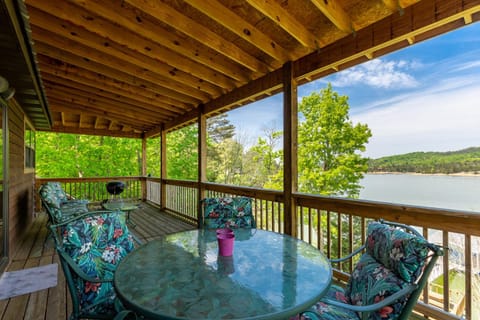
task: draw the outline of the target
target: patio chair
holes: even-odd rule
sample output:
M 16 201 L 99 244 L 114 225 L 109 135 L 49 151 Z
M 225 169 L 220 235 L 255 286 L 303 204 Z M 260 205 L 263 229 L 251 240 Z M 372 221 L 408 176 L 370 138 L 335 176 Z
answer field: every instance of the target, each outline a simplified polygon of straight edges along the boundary
M 220 197 L 218 198 L 206 198 L 202 200 L 203 212 L 202 223 L 202 227 L 207 229 L 228 228 L 256 228 L 256 224 L 252 212 L 252 199 L 248 197 Z
M 48 215 L 50 223 L 55 224 L 68 220 L 78 215 L 88 212 L 87 204 L 90 202 L 87 200 L 70 199 L 63 189 L 59 182 L 45 182 L 39 189 L 39 194 L 44 208 Z
M 54 236 L 56 249 L 60 259 L 71 297 L 73 309 L 70 319 L 112 319 L 121 309 L 114 307 L 122 304 L 117 303 L 113 283 L 113 276 L 118 264 L 134 247 L 133 239 L 127 227 L 125 213 L 120 212 L 98 211 L 88 213 L 50 227 Z
M 369 224 L 368 229 L 368 236 L 365 244 L 349 256 L 339 259 L 331 260 L 332 264 L 344 261 L 364 251 L 354 269 L 345 288 L 337 285 L 332 285 L 326 296 L 318 302 L 309 310 L 301 314 L 297 319 L 325 319 L 329 320 L 354 319 L 367 319 L 371 320 L 384 319 L 396 319 L 407 320 L 416 304 L 418 299 L 439 256 L 443 255 L 442 250 L 437 246 L 426 241 L 423 236 L 412 227 L 380 220 Z

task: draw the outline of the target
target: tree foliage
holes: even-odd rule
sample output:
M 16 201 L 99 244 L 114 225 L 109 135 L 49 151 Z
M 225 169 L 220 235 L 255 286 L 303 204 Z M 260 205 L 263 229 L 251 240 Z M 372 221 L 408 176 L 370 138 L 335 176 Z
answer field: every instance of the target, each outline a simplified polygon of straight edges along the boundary
M 195 124 L 171 132 L 167 134 L 167 177 L 172 179 L 191 180 L 196 180 L 198 177 L 198 126 Z
M 364 124 L 353 124 L 349 119 L 349 105 L 347 96 L 341 96 L 333 90 L 330 84 L 319 92 L 314 92 L 308 96 L 304 97 L 299 105 L 299 111 L 304 120 L 299 123 L 298 136 L 299 191 L 327 195 L 343 195 L 353 197 L 358 196 L 361 187 L 359 183 L 367 169 L 367 158 L 363 158 L 358 152 L 365 151 L 365 147 L 371 135 L 370 129 Z
M 279 190 L 283 190 L 283 177 L 278 181 L 277 176 L 283 172 L 283 150 L 276 148 L 282 136 L 282 132 L 271 129 L 264 130 L 265 138 L 259 137 L 256 144 L 247 152 L 248 164 L 248 169 L 246 172 L 250 178 L 249 179 L 249 186 L 263 188 Z
M 416 152 L 373 159 L 369 160 L 369 172 L 409 172 L 429 174 L 442 173 L 449 174 L 463 172 L 480 172 L 480 147 L 473 147 L 456 151 L 444 152 Z
M 137 139 L 119 138 L 53 133 L 41 132 L 37 132 L 36 137 L 37 141 L 36 146 L 36 174 L 41 177 L 49 178 L 56 177 L 93 177 L 116 176 L 133 176 L 141 174 L 141 140 Z
M 146 174 L 155 177 L 160 177 L 160 173 L 161 157 L 160 153 L 161 149 L 160 141 L 160 137 L 151 138 L 147 139 L 146 145 L 147 151 L 147 155 L 146 157 L 147 163 Z

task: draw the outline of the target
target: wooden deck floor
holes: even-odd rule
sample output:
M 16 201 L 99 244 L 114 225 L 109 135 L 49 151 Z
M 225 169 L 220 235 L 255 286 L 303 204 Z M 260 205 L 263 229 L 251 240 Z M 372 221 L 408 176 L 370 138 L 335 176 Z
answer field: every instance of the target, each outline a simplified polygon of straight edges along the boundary
M 58 275 L 58 285 L 52 288 L 0 301 L 0 315 L 2 320 L 32 319 L 60 320 L 66 320 L 71 312 L 71 304 L 62 270 L 59 264 Z M 11 263 L 5 271 L 13 271 L 55 263 L 60 263 L 54 249 L 52 237 L 48 237 L 48 229 L 46 228 L 47 216 L 42 212 L 34 223 L 24 240 L 20 250 L 16 252 Z M 143 203 L 138 210 L 131 212 L 131 221 L 137 225 L 130 230 L 142 241 L 149 241 L 163 235 L 180 231 L 197 228 L 175 218 L 153 206 Z

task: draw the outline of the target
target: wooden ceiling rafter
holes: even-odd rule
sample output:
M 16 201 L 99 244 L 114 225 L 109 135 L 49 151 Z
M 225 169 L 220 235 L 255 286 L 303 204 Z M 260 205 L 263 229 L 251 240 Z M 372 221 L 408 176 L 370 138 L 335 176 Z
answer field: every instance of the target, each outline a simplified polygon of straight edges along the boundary
M 112 0 L 98 1 L 97 0 L 87 1 L 73 0 L 77 5 L 85 9 L 93 14 L 98 15 L 112 22 L 120 25 L 128 31 L 134 32 L 140 36 L 166 47 L 179 54 L 187 57 L 194 61 L 244 83 L 251 80 L 247 69 L 227 59 L 222 59 L 218 57 L 218 53 L 204 46 L 201 41 L 179 36 L 177 33 L 170 33 L 165 30 L 161 30 L 160 26 L 152 23 L 146 19 L 142 19 L 142 14 L 126 8 L 122 5 L 113 4 L 114 10 L 104 5 L 106 3 L 111 3 Z M 88 20 L 83 23 L 88 27 Z
M 208 92 L 203 92 L 190 85 L 187 86 L 172 79 L 169 79 L 154 71 L 147 69 L 140 65 L 136 64 L 132 61 L 125 60 L 109 55 L 104 52 L 99 51 L 92 47 L 88 47 L 80 43 L 62 37 L 39 28 L 35 28 L 35 35 L 40 43 L 59 48 L 68 48 L 69 52 L 77 57 L 77 61 L 88 56 L 90 61 L 103 66 L 122 71 L 134 77 L 157 84 L 174 92 L 176 92 L 200 101 L 207 101 L 213 97 Z
M 138 100 L 147 103 L 165 105 L 172 110 L 182 112 L 193 108 L 193 106 L 173 99 L 169 97 L 163 96 L 158 93 L 124 82 L 106 76 L 98 73 L 65 63 L 61 61 L 41 55 L 37 55 L 40 69 L 47 77 L 50 75 L 58 78 L 58 82 L 64 79 L 91 86 L 96 88 L 100 87 L 107 91 L 122 95 L 128 94 Z M 162 101 L 162 103 L 157 102 Z
M 84 30 L 84 29 L 62 21 L 54 17 L 40 11 L 35 13 L 32 23 L 37 27 L 36 31 L 40 33 L 42 29 L 50 33 L 78 43 L 83 46 L 97 50 L 100 53 L 104 54 L 106 59 L 110 56 L 125 62 L 134 64 L 140 67 L 162 75 L 169 81 L 183 85 L 206 92 L 212 96 L 217 96 L 225 92 L 225 89 L 230 89 L 233 87 L 223 88 L 202 79 L 198 78 L 166 64 L 162 61 L 155 59 L 136 51 L 117 44 L 115 41 L 107 41 L 99 36 Z M 42 40 L 41 33 L 36 39 Z M 57 29 L 62 33 L 54 33 Z M 55 26 L 61 24 L 61 29 Z M 49 33 L 44 36 L 49 37 Z M 45 42 L 51 45 L 51 43 Z
M 106 108 L 104 107 L 112 105 L 108 101 L 108 100 L 98 96 L 92 97 L 86 92 L 73 88 L 54 86 L 48 84 L 44 87 L 56 95 L 54 96 L 68 102 L 69 100 L 74 103 L 87 107 L 86 111 L 88 111 L 88 107 L 94 109 L 101 110 Z M 158 121 L 166 121 L 172 119 L 156 112 L 156 114 L 132 105 L 124 104 L 123 105 L 122 109 L 114 110 L 116 109 L 111 108 L 104 114 L 117 114 L 118 116 L 122 116 L 131 121 L 137 121 L 140 123 L 145 123 L 145 125 L 152 126 Z
M 247 52 L 236 46 L 232 43 L 227 42 L 222 38 L 205 26 L 187 17 L 169 6 L 161 5 L 155 0 L 125 0 L 127 3 L 160 21 L 169 25 L 193 39 L 205 39 L 201 42 L 211 49 L 219 53 L 224 55 L 233 61 L 254 72 L 264 73 L 274 69 L 270 66 L 254 57 Z
M 116 79 L 131 85 L 138 87 L 138 90 L 149 90 L 177 101 L 194 106 L 201 102 L 200 100 L 161 86 L 151 81 L 143 79 L 143 77 L 137 77 L 127 72 L 97 63 L 87 58 L 82 57 L 73 54 L 40 42 L 36 43 L 37 53 L 47 56 L 92 72 L 99 72 L 113 79 Z
M 142 124 L 144 123 L 137 119 L 131 119 L 118 113 L 112 112 L 106 112 L 94 107 L 94 106 L 82 104 L 82 101 L 75 100 L 69 99 L 62 96 L 59 96 L 54 98 L 50 98 L 49 101 L 51 109 L 54 112 L 72 114 L 77 114 L 80 112 L 87 112 L 101 120 L 104 119 L 108 121 L 113 120 L 121 122 L 122 121 L 130 121 L 134 125 L 133 127 L 137 130 L 143 130 Z M 136 120 L 139 122 L 132 122 Z
M 340 5 L 337 1 L 313 0 L 311 0 L 314 5 L 339 29 L 346 33 L 350 33 L 355 31 L 352 21 L 348 15 Z
M 165 104 L 162 102 L 157 102 L 153 99 L 144 97 L 144 96 L 136 94 L 134 90 L 128 97 L 124 96 L 126 92 L 108 85 L 101 85 L 101 82 L 89 81 L 75 75 L 71 74 L 58 73 L 47 65 L 40 63 L 41 70 L 43 71 L 43 79 L 52 83 L 59 82 L 66 84 L 71 87 L 84 88 L 83 91 L 91 91 L 96 94 L 106 97 L 113 97 L 112 99 L 120 102 L 127 101 L 131 104 L 150 105 L 152 110 L 160 110 L 177 116 L 184 113 L 185 108 L 178 108 L 172 105 Z
M 81 84 L 73 82 L 69 80 L 63 80 L 61 84 L 57 83 L 53 77 L 48 76 L 44 78 L 44 85 L 47 87 L 53 87 L 69 88 L 76 91 L 85 93 L 83 95 L 89 94 L 90 98 L 94 99 L 98 98 L 103 99 L 108 99 L 113 104 L 123 104 L 126 106 L 130 105 L 136 108 L 137 107 L 141 108 L 147 112 L 162 111 L 162 115 L 166 115 L 169 117 L 162 117 L 163 120 L 176 117 L 182 114 L 181 112 L 176 112 L 164 106 L 144 103 L 127 97 L 123 97 L 109 92 L 102 89 L 96 88 Z
M 292 62 L 294 77 L 299 85 L 372 59 L 459 27 L 480 20 L 480 0 L 459 1 L 455 0 L 340 0 L 336 1 L 314 0 L 214 0 L 206 2 L 199 0 L 25 0 L 26 16 L 30 15 L 31 37 L 54 120 L 52 130 L 96 133 L 100 132 L 115 135 L 150 136 L 162 128 L 168 131 L 196 122 L 200 109 L 209 116 L 253 102 L 282 90 L 282 66 Z M 23 102 L 34 101 L 24 96 Z M 25 111 L 33 107 L 25 104 Z M 10 57 L 5 52 L 2 57 Z
M 229 30 L 250 43 L 279 62 L 283 61 L 287 61 L 292 58 L 288 52 L 272 39 L 268 37 L 254 26 L 249 23 L 236 14 L 231 11 L 227 10 L 221 2 L 214 0 L 205 1 L 203 0 L 183 0 L 187 3 L 204 14 L 222 25 Z M 280 67 L 281 65 L 275 66 Z
M 399 0 L 382 0 L 382 1 L 392 12 L 397 11 L 398 11 L 402 12 L 403 8 Z
M 295 19 L 295 17 L 291 16 L 289 12 L 281 7 L 282 6 L 274 1 L 267 1 L 245 0 L 253 7 L 259 11 L 286 31 L 301 44 L 306 47 L 316 50 L 325 44 L 324 42 L 314 35 L 299 21 Z
M 53 112 L 59 111 L 77 116 L 81 112 L 87 112 L 92 115 L 123 123 L 128 121 L 136 130 L 143 131 L 147 130 L 155 126 L 149 120 L 143 120 L 142 117 L 134 117 L 117 112 L 111 111 L 106 112 L 102 110 L 102 106 L 97 104 L 92 104 L 88 102 L 88 100 L 83 97 L 75 96 L 67 96 L 58 94 L 55 98 L 48 100 L 52 104 L 51 108 Z
M 209 67 L 196 65 L 193 61 L 174 52 L 162 46 L 135 33 L 126 30 L 119 25 L 113 23 L 99 17 L 94 18 L 90 17 L 90 13 L 82 8 L 64 2 L 62 8 L 66 9 L 70 8 L 78 11 L 78 15 L 74 15 L 66 16 L 62 15 L 55 17 L 51 16 L 49 12 L 53 12 L 57 8 L 58 2 L 51 2 L 44 3 L 36 2 L 32 4 L 39 6 L 29 9 L 36 15 L 41 15 L 45 16 L 32 19 L 32 24 L 42 26 L 38 20 L 48 18 L 48 22 L 43 24 L 47 24 L 61 32 L 80 34 L 79 30 L 83 30 L 91 35 L 95 35 L 97 39 L 108 39 L 123 47 L 128 48 L 132 51 L 145 56 L 155 59 L 161 58 L 161 63 L 169 63 L 172 72 L 180 70 L 217 86 L 230 89 L 235 86 L 234 80 L 229 77 L 219 73 Z M 85 25 L 85 17 L 89 17 L 90 24 Z M 55 22 L 50 21 L 53 18 Z M 67 17 L 70 21 L 66 21 Z

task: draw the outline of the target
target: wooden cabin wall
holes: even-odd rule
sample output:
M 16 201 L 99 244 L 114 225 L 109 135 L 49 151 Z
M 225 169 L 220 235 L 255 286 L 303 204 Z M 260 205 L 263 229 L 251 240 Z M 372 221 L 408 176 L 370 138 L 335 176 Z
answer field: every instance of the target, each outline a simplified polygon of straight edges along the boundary
M 25 148 L 24 131 L 24 119 L 25 115 L 22 109 L 15 103 L 11 102 L 9 105 L 8 116 L 9 138 L 9 212 L 9 257 L 12 257 L 21 244 L 21 240 L 31 225 L 34 213 L 34 186 L 35 172 L 25 172 L 24 167 L 24 152 Z

